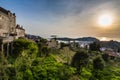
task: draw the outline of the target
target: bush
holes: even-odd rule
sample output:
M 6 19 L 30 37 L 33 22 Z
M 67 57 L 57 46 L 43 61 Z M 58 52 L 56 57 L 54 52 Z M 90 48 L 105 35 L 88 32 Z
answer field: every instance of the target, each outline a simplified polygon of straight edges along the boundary
M 88 52 L 81 50 L 83 51 L 75 52 L 77 53 L 73 56 L 71 65 L 77 69 L 77 73 L 80 74 L 82 70 L 82 68 L 86 66 L 88 62 L 88 57 L 89 57 L 87 53 Z
M 27 54 L 36 54 L 38 52 L 38 48 L 36 43 L 30 40 L 22 38 L 19 39 L 15 41 L 14 42 L 13 47 L 14 47 L 12 56 L 15 57 L 19 56 L 22 52 L 24 56 L 25 54 L 23 53 L 27 52 Z
M 104 63 L 101 57 L 98 57 L 94 59 L 93 62 L 93 69 L 96 70 L 103 70 L 104 66 Z
M 90 45 L 90 50 L 93 51 L 100 51 L 100 43 L 99 42 L 95 42 L 91 44 Z
M 102 56 L 103 60 L 107 62 L 109 61 L 109 55 L 106 53 L 105 52 Z
M 40 60 L 39 64 L 37 61 L 39 60 L 38 59 L 34 61 L 33 60 L 33 64 L 36 64 L 36 61 L 38 64 L 37 66 L 32 66 L 32 69 L 31 67 L 33 74 L 34 78 L 37 80 L 46 80 L 44 79 L 49 80 L 65 80 L 69 79 L 69 77 L 73 75 L 75 71 L 75 69 L 69 66 L 63 65 L 62 63 L 58 63 L 54 57 L 55 56 L 49 55 L 51 56 L 41 59 L 43 58 L 39 59 Z

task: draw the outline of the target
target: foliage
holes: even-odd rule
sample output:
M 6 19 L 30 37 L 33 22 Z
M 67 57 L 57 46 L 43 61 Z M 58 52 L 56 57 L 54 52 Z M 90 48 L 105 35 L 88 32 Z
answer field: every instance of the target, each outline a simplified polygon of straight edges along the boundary
M 98 42 L 94 42 L 90 44 L 90 50 L 93 51 L 100 51 L 100 43 Z
M 92 75 L 89 80 L 104 80 L 103 76 L 104 76 L 102 73 L 102 71 L 98 70 L 95 71 L 94 72 L 93 70 Z
M 15 41 L 13 47 L 14 47 L 13 51 L 13 54 L 6 57 L 2 54 L 0 54 L 0 80 L 120 80 L 120 62 L 113 59 L 114 60 L 110 60 L 108 55 L 107 54 L 103 54 L 97 50 L 93 51 L 89 50 L 89 51 L 83 49 L 79 49 L 75 50 L 78 52 L 70 51 L 72 50 L 68 48 L 70 47 L 65 47 L 61 49 L 54 49 L 48 48 L 46 44 L 46 40 L 42 39 L 42 40 L 36 43 L 30 40 L 21 38 Z M 71 62 L 71 65 L 67 64 L 68 65 L 64 64 L 67 62 Z M 106 63 L 103 62 L 105 61 Z M 71 59 L 72 57 L 72 61 Z
M 102 57 L 104 61 L 108 62 L 109 60 L 109 55 L 107 53 L 103 53 L 105 54 L 102 54 Z
M 8 77 L 6 71 L 8 62 L 4 55 L 1 53 L 0 54 L 0 80 L 7 79 L 8 79 Z
M 46 39 L 42 38 L 41 37 L 40 42 L 45 45 L 47 41 Z
M 37 56 L 39 57 L 44 56 L 48 56 L 51 51 L 50 52 L 50 48 L 48 48 L 46 42 L 47 44 L 47 40 L 42 38 L 41 38 L 39 42 L 37 43 L 38 47 L 38 52 Z
M 61 46 L 61 50 L 64 46 L 65 47 L 69 46 L 69 44 L 61 42 L 60 44 Z
M 102 74 L 104 67 L 104 63 L 101 57 L 102 56 L 98 56 L 93 60 L 93 64 L 92 77 L 91 75 L 90 80 L 103 80 L 104 79 L 103 76 L 105 75 Z
M 96 70 L 103 70 L 104 66 L 104 63 L 101 57 L 96 57 L 93 61 L 93 69 Z
M 75 72 L 75 68 L 65 65 L 61 63 L 57 62 L 54 55 L 51 55 L 47 57 L 39 57 L 32 59 L 28 57 L 30 56 L 24 56 L 20 55 L 22 56 L 18 56 L 14 63 L 9 66 L 5 69 L 4 68 L 5 72 L 4 75 L 7 75 L 8 79 L 11 80 L 57 80 L 55 79 L 60 80 L 66 80 L 70 78 Z
M 46 46 L 44 46 L 44 48 L 43 46 L 41 50 L 42 54 L 42 55 L 47 56 L 48 56 L 50 52 L 50 48 L 49 48 Z
M 80 76 L 80 80 L 89 80 L 89 79 L 92 75 L 91 70 L 89 69 L 83 68 L 83 69 Z
M 78 51 L 80 52 L 76 52 L 76 53 L 73 57 L 71 65 L 74 67 L 76 67 L 78 75 L 79 74 L 80 74 L 82 70 L 83 67 L 86 66 L 88 61 L 88 57 L 89 57 L 86 51 Z
M 69 78 L 74 72 L 75 71 L 74 68 L 67 66 L 57 62 L 53 56 L 51 54 L 51 56 L 41 59 L 42 58 L 37 58 L 37 60 L 36 60 L 31 64 L 38 65 L 36 66 L 32 66 L 33 75 L 36 80 L 42 80 L 40 79 L 45 80 L 43 79 L 50 80 L 57 80 L 55 79 L 60 80 L 65 80 Z M 41 60 L 39 63 L 38 60 Z
M 32 41 L 27 39 L 21 38 L 15 41 L 14 42 L 13 47 L 14 47 L 12 56 L 15 57 L 19 56 L 21 53 L 27 52 L 27 54 L 36 54 L 38 52 L 38 48 L 35 42 Z

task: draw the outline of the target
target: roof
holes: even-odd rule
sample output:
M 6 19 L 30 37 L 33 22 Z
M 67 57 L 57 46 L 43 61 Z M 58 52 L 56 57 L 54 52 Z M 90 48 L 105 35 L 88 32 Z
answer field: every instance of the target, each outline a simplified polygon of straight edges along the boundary
M 22 26 L 18 25 L 17 24 L 16 29 L 18 29 L 25 30 Z
M 16 13 L 11 13 L 10 11 L 5 9 L 1 7 L 0 6 L 0 11 L 6 14 L 7 16 L 9 12 L 16 17 L 15 14 Z
M 1 7 L 0 6 L 0 11 L 6 14 L 8 14 L 8 12 L 11 12 L 7 10 Z

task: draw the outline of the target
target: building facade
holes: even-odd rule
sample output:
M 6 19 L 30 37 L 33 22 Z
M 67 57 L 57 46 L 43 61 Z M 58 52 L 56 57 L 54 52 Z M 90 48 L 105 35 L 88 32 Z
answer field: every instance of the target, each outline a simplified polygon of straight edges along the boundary
M 25 29 L 23 29 L 23 27 L 19 25 L 17 25 L 16 28 L 16 39 L 18 39 L 20 37 L 25 37 Z
M 1 7 L 0 8 L 0 38 L 6 37 L 7 38 L 12 38 L 14 39 L 12 40 L 17 39 L 20 37 L 24 37 L 25 35 L 25 29 L 22 29 L 24 28 L 19 25 L 16 25 L 16 18 L 15 13 L 11 13 L 10 11 L 5 9 Z
M 51 40 L 47 42 L 48 47 L 52 48 L 56 48 L 59 49 L 61 47 L 57 40 L 53 39 L 51 39 Z
M 3 37 L 7 35 L 15 34 L 16 20 L 16 18 L 15 13 L 11 13 L 11 12 L 1 7 L 0 8 L 0 37 Z

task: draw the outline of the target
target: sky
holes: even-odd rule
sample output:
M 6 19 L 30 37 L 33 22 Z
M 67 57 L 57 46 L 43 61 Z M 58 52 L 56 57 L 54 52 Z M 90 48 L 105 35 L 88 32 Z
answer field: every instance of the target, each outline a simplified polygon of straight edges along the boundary
M 88 36 L 92 37 L 96 37 L 100 39 L 100 38 L 105 37 L 108 39 L 119 40 L 120 42 L 120 0 L 0 0 L 0 6 L 6 9 L 11 11 L 11 12 L 16 14 L 17 24 L 19 24 L 23 26 L 28 34 L 40 35 L 41 36 L 47 38 L 51 36 L 52 35 L 56 35 L 59 37 L 71 37 L 75 38 L 80 37 L 88 37 Z M 110 15 L 112 18 L 112 24 L 106 27 L 105 28 L 98 24 L 98 18 L 105 14 Z

